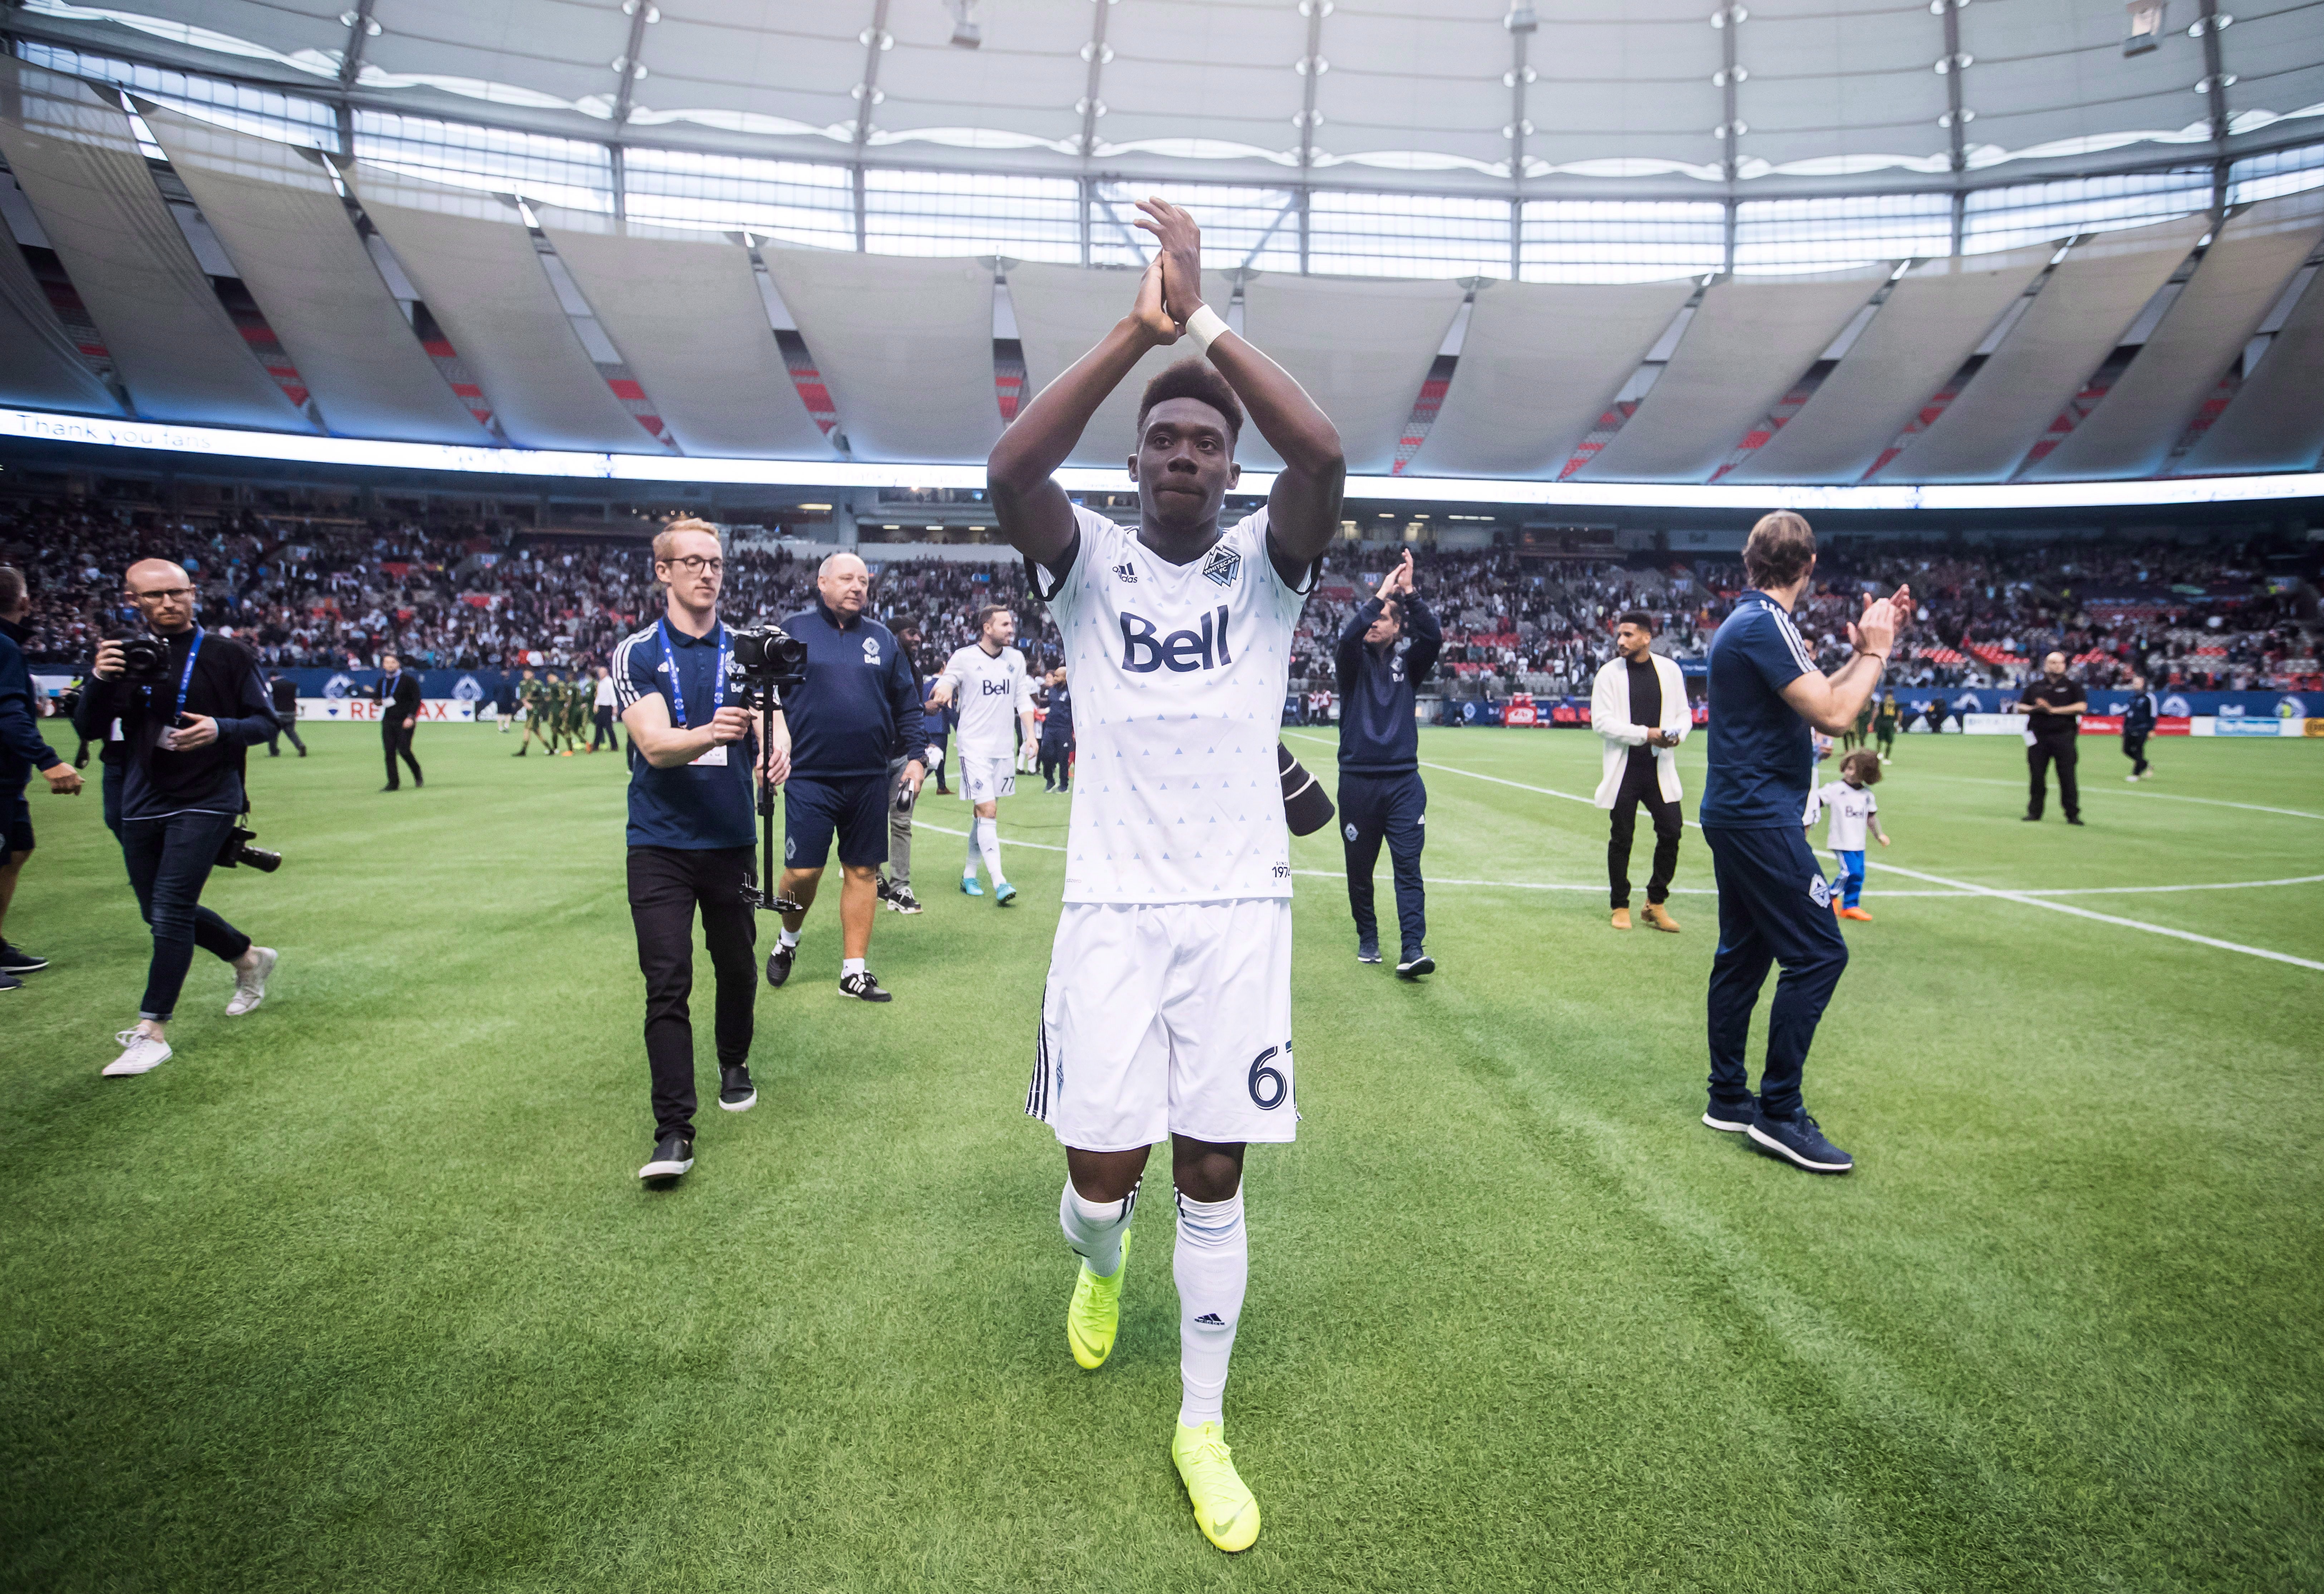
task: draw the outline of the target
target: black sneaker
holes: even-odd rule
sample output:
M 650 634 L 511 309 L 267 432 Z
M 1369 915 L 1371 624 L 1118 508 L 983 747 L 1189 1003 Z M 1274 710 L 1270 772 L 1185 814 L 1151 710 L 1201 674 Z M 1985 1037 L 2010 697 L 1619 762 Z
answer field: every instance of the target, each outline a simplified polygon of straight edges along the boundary
M 2084 823 L 2082 819 L 2078 816 L 2068 816 L 2065 822 L 2071 826 L 2081 827 Z
M 13 992 L 23 988 L 24 982 L 14 975 L 0 972 L 0 993 Z
M 721 1065 L 721 1088 L 718 1103 L 722 1108 L 733 1112 L 747 1111 L 755 1105 L 756 1096 L 754 1085 L 746 1064 Z
M 843 994 L 869 1002 L 884 1003 L 892 1000 L 892 994 L 881 987 L 875 977 L 868 970 L 843 976 L 839 982 L 839 988 Z
M 917 914 L 924 911 L 922 906 L 908 885 L 893 887 L 887 903 L 889 910 L 903 914 Z
M 1403 959 L 1397 967 L 1396 973 L 1400 978 L 1416 979 L 1434 972 L 1436 967 L 1434 959 L 1424 952 L 1416 950 L 1410 957 Z
M 49 967 L 49 959 L 25 950 L 4 941 L 0 941 L 0 972 L 18 975 L 42 970 Z
M 687 1172 L 693 1165 L 692 1145 L 689 1137 L 677 1131 L 660 1136 L 655 1145 L 651 1157 L 638 1172 L 640 1180 L 674 1179 Z
M 1711 1098 L 1702 1118 L 1703 1124 L 1716 1130 L 1733 1133 L 1746 1133 L 1758 1117 L 1757 1101 L 1747 1094 L 1740 1103 L 1724 1103 L 1715 1098 Z
M 1379 964 L 1382 959 L 1377 942 L 1360 942 L 1357 959 L 1360 964 Z
M 876 888 L 876 899 L 884 904 L 891 900 L 892 887 L 889 877 L 883 874 L 875 876 Z
M 1757 1147 L 1811 1172 L 1824 1174 L 1842 1174 L 1853 1169 L 1852 1157 L 1826 1140 L 1817 1124 L 1803 1108 L 1788 1118 L 1776 1118 L 1763 1112 L 1745 1130 Z
M 766 972 L 767 980 L 770 987 L 780 987 L 787 981 L 796 958 L 796 946 L 786 946 L 779 942 L 769 957 Z

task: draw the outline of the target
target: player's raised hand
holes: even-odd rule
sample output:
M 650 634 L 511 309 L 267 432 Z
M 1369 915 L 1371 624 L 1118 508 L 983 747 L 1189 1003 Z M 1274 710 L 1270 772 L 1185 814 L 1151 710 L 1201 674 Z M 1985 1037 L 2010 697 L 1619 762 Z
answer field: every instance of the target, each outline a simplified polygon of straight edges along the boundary
M 1138 201 L 1137 208 L 1142 214 L 1133 224 L 1155 236 L 1158 246 L 1156 264 L 1161 268 L 1165 308 L 1171 318 L 1181 326 L 1202 306 L 1200 230 L 1191 213 L 1157 197 Z
M 1849 641 L 1860 651 L 1878 653 L 1886 657 L 1891 653 L 1896 630 L 1911 611 L 1909 586 L 1900 588 L 1890 598 L 1876 599 L 1868 596 L 1865 607 L 1858 621 L 1849 626 Z
M 1162 264 L 1159 256 L 1146 268 L 1140 278 L 1131 317 L 1154 346 L 1166 347 L 1176 341 L 1183 331 L 1178 322 L 1173 320 L 1164 302 Z
M 1415 588 L 1415 557 L 1412 550 L 1406 548 L 1397 564 L 1384 576 L 1376 595 L 1384 599 L 1409 595 Z

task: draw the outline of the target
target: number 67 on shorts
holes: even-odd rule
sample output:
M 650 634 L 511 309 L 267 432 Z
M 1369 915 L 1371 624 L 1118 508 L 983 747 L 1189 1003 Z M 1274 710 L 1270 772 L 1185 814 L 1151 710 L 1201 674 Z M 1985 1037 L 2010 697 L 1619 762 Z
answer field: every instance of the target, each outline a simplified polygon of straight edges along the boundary
M 1296 1137 L 1296 1078 L 1290 1034 L 1291 902 L 1282 897 L 1205 903 L 1066 904 L 1061 913 L 1027 1102 L 1027 1113 L 1049 1124 L 1062 1144 L 1086 1151 L 1119 1151 L 1155 1145 L 1175 1135 L 1220 1144 L 1289 1142 Z

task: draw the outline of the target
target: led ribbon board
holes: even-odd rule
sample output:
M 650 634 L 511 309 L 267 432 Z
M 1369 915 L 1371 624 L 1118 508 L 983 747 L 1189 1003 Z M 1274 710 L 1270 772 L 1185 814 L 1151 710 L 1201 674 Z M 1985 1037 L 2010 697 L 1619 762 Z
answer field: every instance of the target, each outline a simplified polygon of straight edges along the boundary
M 460 447 L 156 423 L 0 409 L 0 439 L 137 449 L 216 459 L 447 473 L 689 485 L 737 485 L 799 487 L 983 488 L 986 471 L 977 465 L 872 464 L 829 460 L 693 459 L 660 455 Z M 1371 476 L 1349 477 L 1345 496 L 1357 502 L 1602 507 L 1662 506 L 1700 510 L 1806 510 L 1951 511 L 2134 507 L 2267 502 L 2324 496 L 2324 472 L 2125 481 L 1914 486 L 1703 485 Z M 1125 476 L 1115 469 L 1067 468 L 1056 475 L 1068 491 L 1123 491 Z M 1250 471 L 1242 477 L 1236 496 L 1265 495 L 1273 486 L 1273 475 Z

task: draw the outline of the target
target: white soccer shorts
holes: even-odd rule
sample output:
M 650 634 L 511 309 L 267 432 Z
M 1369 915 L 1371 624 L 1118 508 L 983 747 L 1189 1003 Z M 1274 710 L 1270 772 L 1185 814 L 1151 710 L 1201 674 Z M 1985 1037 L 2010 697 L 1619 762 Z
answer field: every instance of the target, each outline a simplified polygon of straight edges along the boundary
M 960 760 L 960 797 L 972 803 L 991 802 L 1014 795 L 1014 762 L 1012 756 L 982 757 L 964 755 Z
M 1048 1124 L 1067 1147 L 1115 1152 L 1150 1145 L 1178 1134 L 1215 1144 L 1291 1142 L 1297 1122 L 1290 1029 L 1291 901 L 1286 897 L 1150 904 L 1067 904 L 1061 912 L 1045 995 L 1027 1112 Z

